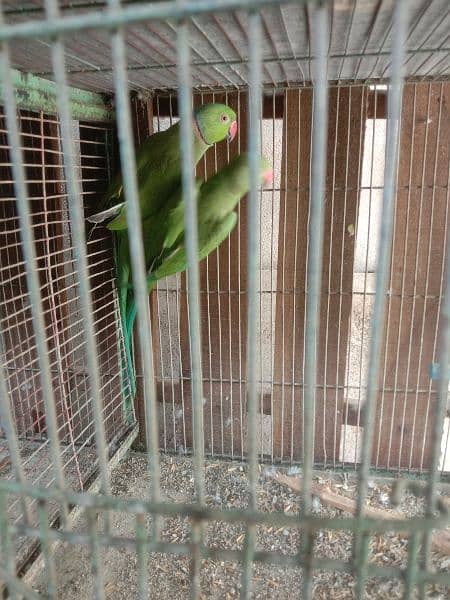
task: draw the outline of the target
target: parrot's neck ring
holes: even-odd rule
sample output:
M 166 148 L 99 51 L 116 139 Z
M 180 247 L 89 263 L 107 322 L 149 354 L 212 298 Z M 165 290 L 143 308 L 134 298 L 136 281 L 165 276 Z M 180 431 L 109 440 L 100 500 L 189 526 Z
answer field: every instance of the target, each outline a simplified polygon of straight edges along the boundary
M 201 131 L 197 121 L 197 117 L 198 116 L 194 115 L 194 130 L 197 136 L 205 145 L 210 146 L 212 145 L 204 138 Z

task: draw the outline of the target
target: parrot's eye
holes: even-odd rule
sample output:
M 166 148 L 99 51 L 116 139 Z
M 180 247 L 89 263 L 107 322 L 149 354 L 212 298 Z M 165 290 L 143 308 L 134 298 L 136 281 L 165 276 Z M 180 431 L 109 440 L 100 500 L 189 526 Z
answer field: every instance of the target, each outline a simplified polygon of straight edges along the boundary
M 222 122 L 226 122 L 230 119 L 229 118 L 228 116 L 224 114 L 224 115 L 221 116 L 221 120 Z

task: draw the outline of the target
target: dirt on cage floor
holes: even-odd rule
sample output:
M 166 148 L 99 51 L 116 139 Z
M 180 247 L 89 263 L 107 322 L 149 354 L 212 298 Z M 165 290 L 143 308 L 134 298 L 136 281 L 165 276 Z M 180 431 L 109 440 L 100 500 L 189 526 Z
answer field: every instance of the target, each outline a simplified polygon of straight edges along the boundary
M 66 600 L 84 600 L 93 597 L 94 580 L 90 571 L 90 555 L 87 546 L 75 546 L 64 543 L 57 547 L 55 557 L 57 580 L 57 597 Z M 225 461 L 209 460 L 206 464 L 207 505 L 223 508 L 245 508 L 247 501 L 247 481 L 245 464 Z M 177 600 L 189 598 L 189 558 L 155 553 L 148 557 L 149 598 Z M 135 598 L 137 594 L 136 555 L 130 550 L 110 547 L 102 551 L 106 596 L 110 600 Z M 254 599 L 280 598 L 287 599 L 299 597 L 302 576 L 299 569 L 255 563 L 253 569 Z M 174 502 L 192 501 L 194 494 L 193 465 L 190 458 L 162 455 L 161 460 L 161 486 L 164 500 Z M 234 563 L 209 560 L 203 560 L 201 572 L 202 598 L 229 599 L 238 597 L 240 589 L 240 566 Z M 122 497 L 144 498 L 148 495 L 149 483 L 146 458 L 140 454 L 130 454 L 112 473 L 112 493 Z M 258 504 L 260 509 L 267 512 L 281 511 L 295 515 L 299 509 L 299 496 L 273 479 L 275 469 L 262 467 L 258 489 Z M 406 535 L 392 533 L 374 535 L 371 540 L 371 561 L 383 565 L 406 566 L 408 547 Z M 354 597 L 354 578 L 343 572 L 314 572 L 314 599 L 345 599 Z M 257 533 L 257 549 L 286 554 L 295 554 L 299 544 L 298 530 L 259 525 Z M 352 535 L 346 532 L 323 530 L 316 537 L 314 552 L 317 557 L 349 559 L 351 555 Z M 244 541 L 244 527 L 239 524 L 211 523 L 207 530 L 207 544 L 214 548 L 241 549 Z M 397 580 L 389 581 L 371 578 L 366 585 L 366 597 L 377 599 L 402 598 L 403 584 Z M 356 496 L 356 478 L 352 475 L 323 473 L 315 481 L 328 484 L 331 490 L 350 498 Z M 190 530 L 189 521 L 181 518 L 167 518 L 164 522 L 162 537 L 165 542 L 182 543 L 189 540 Z M 370 482 L 369 505 L 390 510 L 390 485 L 375 480 Z M 112 533 L 117 536 L 133 537 L 135 530 L 134 516 L 123 513 L 113 513 Z M 423 503 L 407 491 L 400 506 L 396 509 L 398 516 L 410 517 L 421 514 Z M 318 498 L 314 498 L 313 509 L 316 514 L 324 516 L 341 516 L 346 513 L 322 504 Z M 440 572 L 450 569 L 450 557 L 432 553 L 433 567 Z M 449 589 L 437 586 L 428 586 L 427 598 L 449 598 Z M 41 570 L 30 583 L 35 590 L 45 593 L 45 575 Z M 73 529 L 81 532 L 86 526 L 81 517 Z M 295 469 L 287 470 L 295 474 Z

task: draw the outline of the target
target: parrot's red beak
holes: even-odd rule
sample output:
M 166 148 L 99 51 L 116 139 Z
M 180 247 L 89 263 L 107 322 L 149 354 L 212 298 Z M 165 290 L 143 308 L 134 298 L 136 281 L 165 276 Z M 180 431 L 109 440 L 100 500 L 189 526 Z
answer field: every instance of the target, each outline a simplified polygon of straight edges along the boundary
M 269 185 L 273 184 L 274 174 L 272 169 L 270 169 L 263 174 L 263 181 L 265 186 L 269 186 Z
M 236 135 L 238 127 L 237 125 L 237 121 L 236 120 L 232 122 L 227 135 L 227 141 L 228 143 L 232 142 Z

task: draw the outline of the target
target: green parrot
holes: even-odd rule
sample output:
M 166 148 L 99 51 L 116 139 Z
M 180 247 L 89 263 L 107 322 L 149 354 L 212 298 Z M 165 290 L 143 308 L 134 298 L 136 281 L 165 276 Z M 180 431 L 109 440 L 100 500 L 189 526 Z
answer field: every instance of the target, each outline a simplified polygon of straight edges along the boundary
M 156 214 L 164 204 L 169 195 L 175 191 L 181 183 L 180 122 L 178 122 L 165 131 L 152 134 L 138 149 L 136 155 L 137 179 L 142 220 Z M 204 104 L 194 110 L 193 117 L 194 140 L 193 145 L 194 165 L 198 162 L 208 148 L 226 138 L 229 142 L 233 140 L 237 132 L 236 113 L 224 104 Z M 127 228 L 126 205 L 121 175 L 117 174 L 109 186 L 99 212 L 87 219 L 93 223 L 106 223 L 106 227 L 111 230 L 123 230 Z
M 247 154 L 241 154 L 214 176 L 204 182 L 197 180 L 195 189 L 198 203 L 198 238 L 199 260 L 204 259 L 226 239 L 237 223 L 237 214 L 234 210 L 242 197 L 249 191 L 250 181 L 249 158 Z M 143 233 L 146 263 L 148 271 L 148 290 L 150 293 L 159 279 L 187 270 L 187 259 L 184 241 L 184 206 L 181 188 L 167 202 L 156 218 L 147 218 L 143 224 Z M 131 296 L 127 304 L 126 328 L 127 334 L 130 338 L 137 310 Z M 270 183 L 273 179 L 272 169 L 265 157 L 260 158 L 260 181 L 265 184 Z
M 141 219 L 154 218 L 164 207 L 168 199 L 181 184 L 181 170 L 182 160 L 180 148 L 180 124 L 176 123 L 165 131 L 153 134 L 137 149 L 136 156 L 137 178 Z M 132 299 L 128 289 L 131 275 L 131 269 L 127 229 L 126 210 L 127 205 L 120 172 L 110 184 L 97 213 L 86 219 L 96 225 L 101 223 L 114 232 L 114 252 L 121 319 L 124 338 L 126 364 L 123 370 L 128 377 L 132 397 L 136 393 L 134 368 L 131 347 L 131 338 L 126 333 L 127 302 Z M 236 113 L 226 105 L 216 103 L 202 105 L 193 110 L 193 168 L 206 151 L 216 143 L 225 139 L 231 143 L 237 132 Z M 126 400 L 126 414 L 131 418 L 131 400 Z

